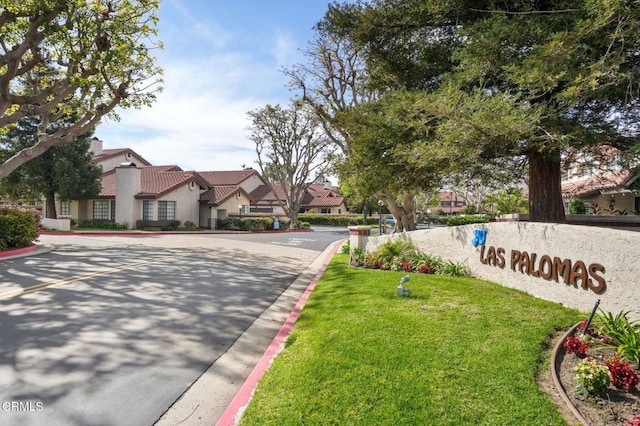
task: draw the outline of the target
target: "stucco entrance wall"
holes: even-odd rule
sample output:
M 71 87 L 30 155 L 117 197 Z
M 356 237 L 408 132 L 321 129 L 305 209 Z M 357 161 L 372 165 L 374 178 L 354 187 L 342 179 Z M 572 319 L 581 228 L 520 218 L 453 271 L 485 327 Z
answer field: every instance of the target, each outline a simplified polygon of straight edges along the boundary
M 640 233 L 613 229 L 573 225 L 524 222 L 503 222 L 421 230 L 400 234 L 375 236 L 368 238 L 365 246 L 367 252 L 375 250 L 376 246 L 390 238 L 402 238 L 412 241 L 420 251 L 437 255 L 446 260 L 465 263 L 473 276 L 523 291 L 534 296 L 589 313 L 598 299 L 602 310 L 616 314 L 621 311 L 630 311 L 629 319 L 640 319 Z M 487 231 L 484 244 L 472 245 L 477 231 Z

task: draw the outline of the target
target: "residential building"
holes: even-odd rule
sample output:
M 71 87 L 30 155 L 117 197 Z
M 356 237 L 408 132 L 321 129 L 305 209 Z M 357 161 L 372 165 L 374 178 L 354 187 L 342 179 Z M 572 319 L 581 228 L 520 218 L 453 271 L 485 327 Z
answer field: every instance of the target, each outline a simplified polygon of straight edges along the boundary
M 604 147 L 593 153 L 586 154 L 578 158 L 573 158 L 571 164 L 566 169 L 563 175 L 562 192 L 565 205 L 575 198 L 583 199 L 588 207 L 587 213 L 601 215 L 640 215 L 640 168 L 625 170 L 620 166 L 619 153 L 616 149 L 609 147 Z
M 460 196 L 453 191 L 439 191 L 440 206 L 439 207 L 442 212 L 442 214 L 448 216 L 459 215 L 461 211 L 465 208 L 467 204 L 465 199 Z
M 186 171 L 176 165 L 155 166 L 130 149 L 102 149 L 102 141 L 94 137 L 91 142 L 92 160 L 102 167 L 102 190 L 95 199 L 64 202 L 57 200 L 59 216 L 80 220 L 105 220 L 127 225 L 130 229 L 136 227 L 138 221 L 145 221 L 152 225 L 161 225 L 168 221 L 191 222 L 199 228 L 214 229 L 218 221 L 230 216 L 255 215 L 282 216 L 284 211 L 267 183 L 256 170 L 250 168 L 230 171 Z M 328 185 L 313 185 L 306 191 L 302 211 L 330 214 L 346 212 L 344 201 L 335 188 Z

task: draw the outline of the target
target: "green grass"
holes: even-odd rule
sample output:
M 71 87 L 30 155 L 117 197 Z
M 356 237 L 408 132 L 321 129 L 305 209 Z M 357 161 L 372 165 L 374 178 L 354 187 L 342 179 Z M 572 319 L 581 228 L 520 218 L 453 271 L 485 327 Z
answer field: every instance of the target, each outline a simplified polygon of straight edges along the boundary
M 584 318 L 583 314 L 489 282 L 474 279 L 413 274 L 407 286 L 414 292 L 411 298 L 396 297 L 396 287 L 404 273 L 348 268 L 346 255 L 336 255 L 317 285 L 287 341 L 286 348 L 276 359 L 259 384 L 255 394 L 241 421 L 242 425 L 502 425 L 551 425 L 564 424 L 553 403 L 536 385 L 535 376 L 539 369 L 547 368 L 544 357 L 549 338 L 556 330 L 567 328 Z

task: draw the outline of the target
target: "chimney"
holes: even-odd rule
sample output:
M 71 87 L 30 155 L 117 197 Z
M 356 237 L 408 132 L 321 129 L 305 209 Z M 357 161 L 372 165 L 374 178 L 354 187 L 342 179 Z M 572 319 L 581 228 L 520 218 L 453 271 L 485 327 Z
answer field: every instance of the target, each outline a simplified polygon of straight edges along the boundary
M 327 190 L 332 190 L 333 188 L 331 181 L 329 181 L 328 179 L 324 181 L 324 189 Z
M 95 156 L 101 155 L 103 152 L 103 141 L 102 141 L 96 137 L 94 137 L 90 139 L 89 153 L 90 152 Z
M 141 192 L 142 170 L 137 167 L 135 163 L 123 163 L 115 168 L 116 178 L 116 209 L 115 222 L 121 224 L 126 224 L 128 228 L 133 228 L 138 219 L 142 219 L 140 203 L 135 199 L 135 195 Z

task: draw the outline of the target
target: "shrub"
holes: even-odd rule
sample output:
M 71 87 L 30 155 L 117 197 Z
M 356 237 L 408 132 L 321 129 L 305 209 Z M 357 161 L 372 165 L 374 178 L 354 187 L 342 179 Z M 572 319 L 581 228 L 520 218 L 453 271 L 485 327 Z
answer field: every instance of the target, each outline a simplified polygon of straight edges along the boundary
M 454 276 L 458 277 L 467 275 L 467 270 L 466 266 L 462 263 L 455 263 L 451 261 L 447 261 L 442 270 L 441 274 L 443 275 Z
M 586 212 L 587 207 L 585 201 L 577 198 L 573 198 L 570 202 L 568 206 L 568 210 L 570 214 L 585 214 Z
M 468 215 L 475 215 L 478 213 L 477 208 L 474 204 L 467 204 L 460 212 L 461 214 Z
M 629 321 L 628 316 L 628 312 L 621 312 L 616 315 L 609 313 L 603 313 L 599 315 L 597 321 L 599 325 L 598 329 L 599 333 L 608 337 L 609 341 L 606 346 L 614 347 L 620 356 L 624 359 L 630 359 L 640 366 L 640 322 L 636 321 Z
M 190 221 L 185 221 L 184 225 L 184 229 L 189 231 L 193 231 L 198 229 L 196 225 L 192 222 Z
M 631 392 L 637 389 L 639 378 L 637 374 L 630 366 L 628 362 L 622 362 L 619 356 L 614 357 L 605 361 L 605 365 L 609 369 L 611 376 L 611 381 L 614 386 L 619 389 L 623 389 L 628 392 Z
M 370 253 L 369 259 L 372 263 L 378 260 L 381 269 L 387 269 L 400 270 L 402 262 L 406 261 L 410 261 L 413 254 L 416 250 L 415 245 L 409 241 L 406 241 L 401 238 L 394 239 L 390 239 L 382 244 L 372 253 Z M 393 267 L 399 263 L 400 267 L 396 269 Z
M 128 229 L 127 225 L 115 223 L 108 220 L 82 220 L 78 223 L 80 228 L 98 229 L 105 230 L 124 230 Z
M 485 223 L 489 222 L 489 218 L 482 216 L 454 216 L 447 219 L 447 226 L 457 226 L 478 223 Z
M 9 207 L 0 208 L 0 251 L 27 247 L 31 246 L 38 236 L 38 232 L 40 223 L 40 215 L 38 211 L 34 209 L 29 209 Z
M 597 394 L 603 393 L 607 389 L 610 384 L 610 377 L 608 368 L 604 365 L 600 363 L 595 359 L 591 358 L 586 358 L 580 362 L 576 368 L 576 382 L 577 380 L 576 392 L 582 395 Z
M 350 254 L 350 239 L 347 239 L 342 245 L 340 249 L 340 254 Z

